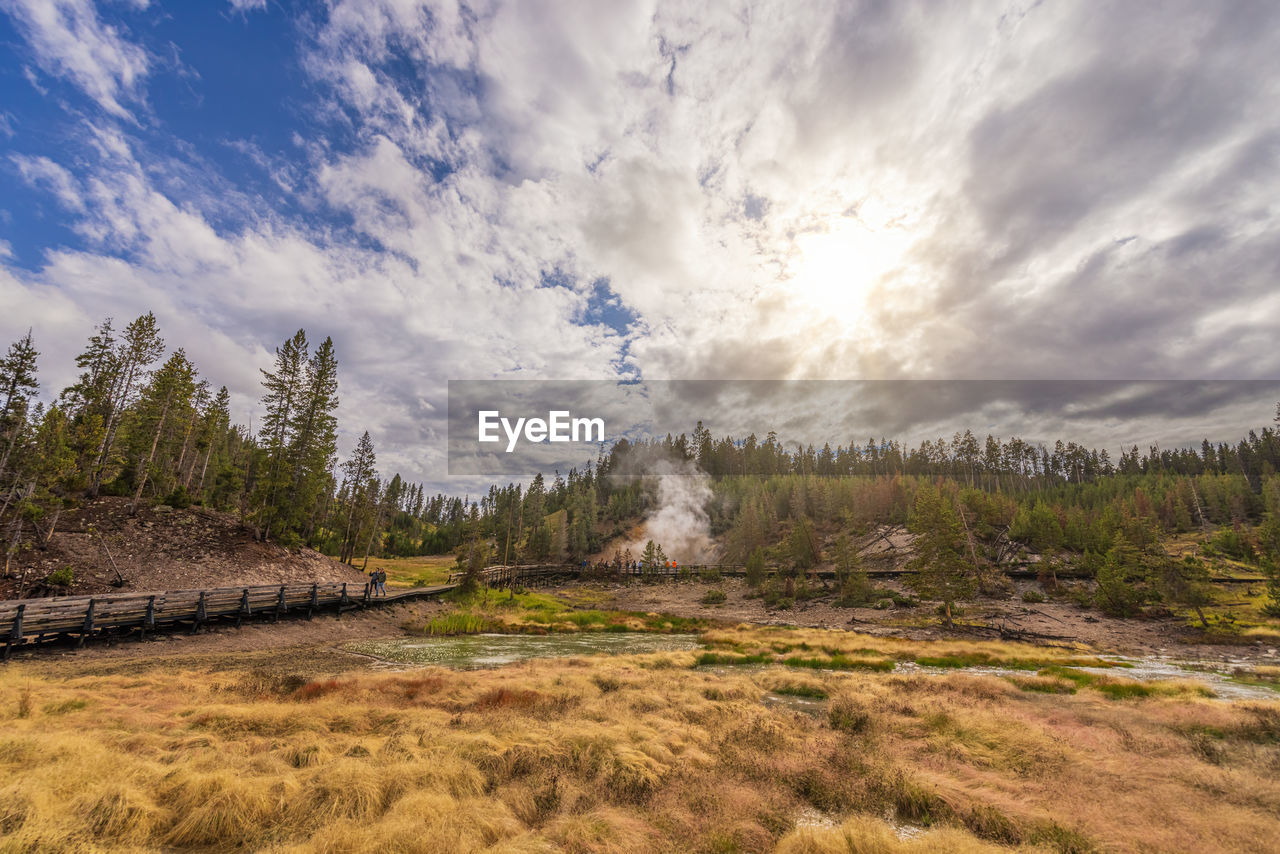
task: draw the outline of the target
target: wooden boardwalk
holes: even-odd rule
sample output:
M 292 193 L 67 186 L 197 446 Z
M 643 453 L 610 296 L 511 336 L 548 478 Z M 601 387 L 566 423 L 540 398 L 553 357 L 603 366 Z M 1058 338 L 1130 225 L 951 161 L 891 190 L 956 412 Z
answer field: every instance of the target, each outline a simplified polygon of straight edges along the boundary
M 193 634 L 212 621 L 234 621 L 237 627 L 247 620 L 264 619 L 275 621 L 286 615 L 333 614 L 390 603 L 437 596 L 455 588 L 457 584 L 393 591 L 382 597 L 372 597 L 369 583 L 357 588 L 346 582 L 320 582 L 307 584 L 264 585 L 171 591 L 40 598 L 0 601 L 0 629 L 5 640 L 3 659 L 8 661 L 14 649 L 28 643 L 71 638 L 81 647 L 91 637 L 138 633 L 139 638 L 161 628 L 189 627 Z

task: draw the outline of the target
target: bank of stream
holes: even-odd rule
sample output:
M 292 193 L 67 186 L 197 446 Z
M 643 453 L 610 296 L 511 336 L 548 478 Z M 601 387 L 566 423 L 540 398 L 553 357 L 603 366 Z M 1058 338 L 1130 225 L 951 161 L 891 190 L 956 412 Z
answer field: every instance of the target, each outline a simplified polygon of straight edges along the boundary
M 690 651 L 702 647 L 698 635 L 690 633 L 610 632 L 586 631 L 540 635 L 487 633 L 440 637 L 402 638 L 344 643 L 343 649 L 376 659 L 378 669 L 398 670 L 434 666 L 456 669 L 490 669 L 532 659 Z M 1192 681 L 1201 683 L 1217 698 L 1225 700 L 1280 700 L 1280 686 L 1251 683 L 1221 669 L 1224 663 L 1174 660 L 1155 656 L 1141 657 L 1103 656 L 1112 667 L 1073 667 L 1073 671 L 1142 682 Z M 1029 671 L 991 665 L 947 667 L 923 665 L 909 660 L 896 662 L 891 672 L 942 675 L 959 672 L 1000 676 L 1027 676 Z M 724 669 L 708 665 L 711 670 Z

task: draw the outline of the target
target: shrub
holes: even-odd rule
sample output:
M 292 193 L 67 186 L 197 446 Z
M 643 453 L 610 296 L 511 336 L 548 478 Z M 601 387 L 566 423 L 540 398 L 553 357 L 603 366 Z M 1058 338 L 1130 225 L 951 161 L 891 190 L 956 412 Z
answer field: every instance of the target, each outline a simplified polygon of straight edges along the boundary
M 74 581 L 74 574 L 71 566 L 65 566 L 47 575 L 46 581 L 49 585 L 65 587 L 70 586 Z
M 715 605 L 724 603 L 728 597 L 723 589 L 714 588 L 707 591 L 701 599 L 702 605 Z
M 597 674 L 591 679 L 602 693 L 611 693 L 617 691 L 622 685 L 621 680 L 614 676 L 606 674 Z
M 1238 560 L 1251 562 L 1256 560 L 1257 554 L 1252 542 L 1241 532 L 1230 528 L 1224 528 L 1215 532 L 1205 547 L 1205 551 L 1214 553 Z
M 161 503 L 177 509 L 185 509 L 191 506 L 193 502 L 192 498 L 184 486 L 179 485 L 167 495 L 163 499 Z
M 1027 590 L 1022 595 L 1022 601 L 1026 603 L 1037 604 L 1045 602 L 1046 598 L 1043 594 L 1035 590 Z
M 842 607 L 853 607 L 867 604 L 871 599 L 874 593 L 872 587 L 865 571 L 848 573 L 842 585 L 840 595 L 837 604 Z
M 874 721 L 872 712 L 859 700 L 849 697 L 842 697 L 832 702 L 828 712 L 828 722 L 833 729 L 853 734 L 862 734 L 867 732 L 872 728 Z

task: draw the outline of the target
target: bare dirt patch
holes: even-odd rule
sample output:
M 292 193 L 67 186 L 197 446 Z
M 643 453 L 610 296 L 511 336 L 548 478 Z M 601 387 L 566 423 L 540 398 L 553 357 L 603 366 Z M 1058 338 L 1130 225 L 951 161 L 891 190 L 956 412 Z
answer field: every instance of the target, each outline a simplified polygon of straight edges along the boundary
M 64 511 L 48 543 L 25 541 L 10 563 L 8 577 L 0 580 L 0 598 L 46 595 L 82 595 L 111 592 L 177 590 L 256 584 L 279 584 L 318 581 L 346 581 L 363 585 L 365 578 L 360 571 L 309 549 L 293 550 L 255 540 L 252 532 L 231 515 L 197 507 L 182 509 L 140 507 L 136 516 L 128 514 L 129 499 L 107 497 L 90 501 L 80 508 Z M 71 584 L 61 585 L 49 583 L 50 575 L 70 568 Z

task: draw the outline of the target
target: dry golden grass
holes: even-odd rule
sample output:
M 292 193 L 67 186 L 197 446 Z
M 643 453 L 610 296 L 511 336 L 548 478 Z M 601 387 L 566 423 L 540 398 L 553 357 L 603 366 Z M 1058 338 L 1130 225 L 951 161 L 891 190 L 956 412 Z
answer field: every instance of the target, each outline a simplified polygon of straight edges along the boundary
M 493 852 L 904 852 L 1017 850 L 1268 850 L 1280 833 L 1280 703 L 1221 703 L 1188 693 L 1116 699 L 1094 690 L 1053 694 L 993 676 L 807 671 L 776 666 L 715 672 L 693 668 L 694 652 L 657 656 L 539 661 L 494 671 L 352 672 L 300 686 L 233 669 L 168 672 L 162 660 L 143 674 L 55 677 L 39 672 L 39 663 L 14 664 L 0 674 L 0 851 L 177 850 Z M 745 647 L 795 642 L 852 653 L 1071 657 L 1078 653 L 1001 645 L 912 645 L 834 632 L 781 632 L 741 628 L 717 636 Z M 763 704 L 764 694 L 781 689 L 829 697 L 818 716 Z M 799 816 L 817 811 L 838 825 L 796 828 Z M 927 830 L 903 840 L 886 819 Z
M 456 567 L 456 559 L 450 555 L 430 555 L 402 558 L 370 558 L 367 569 L 382 568 L 387 572 L 387 586 L 393 588 L 405 588 L 437 585 L 446 583 L 449 575 Z

